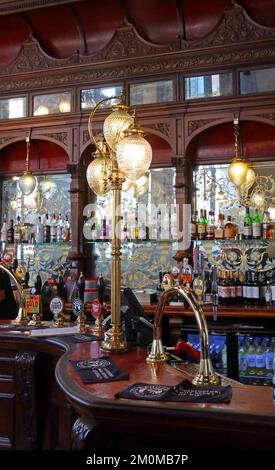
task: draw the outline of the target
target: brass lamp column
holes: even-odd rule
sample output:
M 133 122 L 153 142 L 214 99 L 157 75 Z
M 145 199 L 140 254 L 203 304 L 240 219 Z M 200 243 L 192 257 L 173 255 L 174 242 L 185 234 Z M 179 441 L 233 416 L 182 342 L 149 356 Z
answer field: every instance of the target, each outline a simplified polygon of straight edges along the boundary
M 95 165 L 96 162 L 91 162 L 87 170 L 87 179 L 90 186 L 96 193 L 95 188 L 100 186 L 100 195 L 106 194 L 111 186 L 113 198 L 112 209 L 112 252 L 111 295 L 111 329 L 105 333 L 105 338 L 101 345 L 101 349 L 114 352 L 123 352 L 127 350 L 127 343 L 123 336 L 121 327 L 120 296 L 121 266 L 121 234 L 120 230 L 121 222 L 121 196 L 122 186 L 126 176 L 132 181 L 137 180 L 139 176 L 147 171 L 151 162 L 152 154 L 151 148 L 148 142 L 144 139 L 142 130 L 138 129 L 133 118 L 128 112 L 129 108 L 123 104 L 117 104 L 112 106 L 113 112 L 104 120 L 103 130 L 105 141 L 99 145 L 94 136 L 92 126 L 94 114 L 99 107 L 107 101 L 119 98 L 121 102 L 121 97 L 113 96 L 101 100 L 95 107 L 90 115 L 88 123 L 88 128 L 91 139 L 97 150 L 95 155 L 98 159 L 104 159 L 105 164 Z M 129 165 L 129 156 L 131 160 L 131 165 Z
M 127 350 L 127 343 L 123 336 L 121 329 L 121 322 L 120 307 L 121 309 L 120 292 L 121 266 L 121 242 L 119 234 L 120 234 L 121 216 L 121 196 L 122 184 L 125 180 L 119 172 L 116 161 L 113 158 L 112 185 L 112 193 L 113 197 L 112 206 L 112 218 L 113 222 L 112 229 L 112 248 L 111 252 L 112 258 L 111 281 L 111 329 L 106 332 L 104 340 L 101 345 L 101 348 L 105 350 L 116 351 L 122 352 Z

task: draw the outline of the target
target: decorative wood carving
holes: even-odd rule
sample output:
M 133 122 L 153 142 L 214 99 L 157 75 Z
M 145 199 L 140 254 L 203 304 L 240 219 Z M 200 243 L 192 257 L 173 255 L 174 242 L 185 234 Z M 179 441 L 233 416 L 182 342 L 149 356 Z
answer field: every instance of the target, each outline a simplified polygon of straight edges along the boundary
M 32 351 L 21 351 L 17 353 L 15 360 L 15 371 L 16 393 L 20 408 L 22 420 L 21 423 L 23 431 L 22 434 L 24 437 L 24 449 L 33 449 L 37 447 L 37 430 L 36 413 L 35 390 L 34 363 L 36 355 L 36 352 Z
M 172 56 L 166 60 L 158 58 L 149 60 L 141 63 L 123 64 L 101 67 L 97 66 L 88 70 L 82 71 L 78 69 L 66 71 L 58 74 L 49 73 L 41 75 L 33 75 L 30 77 L 15 78 L 11 77 L 7 81 L 5 76 L 0 79 L 0 92 L 17 92 L 20 90 L 29 90 L 47 88 L 58 86 L 68 86 L 81 83 L 90 84 L 99 81 L 117 81 L 126 78 L 136 77 L 140 75 L 152 75 L 167 72 L 177 72 L 187 70 L 189 72 L 193 69 L 216 66 L 251 63 L 255 63 L 262 60 L 275 60 L 275 45 L 268 47 L 262 47 L 239 50 L 223 51 L 212 51 L 207 54 L 201 51 L 187 55 L 183 54 L 181 58 Z
M 3 136 L 4 137 L 0 137 L 0 145 L 1 147 L 4 143 L 5 144 L 12 139 L 11 137 Z
M 90 57 L 80 56 L 80 63 L 88 63 L 100 62 L 108 60 L 115 61 L 124 58 L 132 58 L 162 54 L 164 53 L 178 51 L 181 47 L 180 40 L 178 40 L 166 45 L 161 45 L 153 44 L 143 39 L 138 33 L 132 24 L 126 23 L 117 29 L 110 41 L 101 51 Z
M 157 130 L 159 132 L 169 138 L 171 137 L 171 126 L 169 122 L 161 122 L 163 123 L 159 123 L 147 125 L 146 124 L 146 128 L 149 128 Z
M 248 16 L 243 7 L 233 2 L 233 6 L 224 12 L 219 22 L 212 32 L 205 37 L 201 39 L 190 41 L 184 41 L 182 47 L 185 48 L 191 48 L 215 46 L 220 46 L 239 43 L 240 42 L 257 41 L 265 39 L 275 39 L 275 29 L 261 25 L 255 22 Z
M 0 14 L 5 13 L 11 13 L 21 11 L 28 9 L 44 6 L 55 6 L 59 3 L 71 3 L 72 0 L 64 0 L 60 1 L 56 0 L 1 0 L 0 10 Z
M 261 117 L 269 120 L 275 120 L 275 113 L 265 113 L 257 115 L 257 117 Z
M 197 120 L 189 121 L 188 124 L 188 136 L 189 136 L 193 133 L 198 129 L 201 127 L 202 127 L 208 123 L 213 121 L 213 119 L 200 119 L 202 120 Z
M 22 47 L 14 61 L 4 68 L 0 68 L 0 76 L 7 75 L 16 74 L 24 72 L 43 70 L 50 69 L 58 67 L 63 67 L 66 65 L 74 65 L 78 63 L 78 56 L 77 54 L 65 59 L 58 59 L 51 57 L 44 52 L 41 47 L 38 41 L 30 35 L 29 39 L 23 43 Z
M 68 133 L 66 132 L 59 132 L 55 133 L 45 134 L 45 136 L 47 136 L 62 143 L 66 146 L 68 146 Z
M 95 421 L 89 419 L 89 418 L 85 417 L 81 417 L 76 420 L 73 426 L 72 431 L 72 450 L 84 450 L 88 448 L 87 441 L 90 436 L 91 432 L 96 429 L 96 425 Z
M 36 39 L 31 36 L 23 45 L 16 59 L 5 68 L 0 69 L 0 92 L 18 90 L 70 85 L 76 83 L 94 83 L 100 80 L 114 81 L 146 74 L 151 75 L 163 72 L 175 72 L 187 69 L 226 65 L 275 59 L 275 28 L 265 27 L 254 22 L 246 13 L 242 7 L 234 3 L 232 8 L 224 12 L 223 16 L 214 30 L 204 38 L 190 41 L 183 41 L 177 40 L 167 45 L 156 45 L 143 40 L 132 25 L 126 24 L 117 29 L 111 40 L 104 49 L 93 55 L 82 55 L 76 54 L 64 59 L 59 59 L 51 57 L 44 52 Z M 30 77 L 17 77 L 26 72 L 38 72 Z M 81 71 L 79 65 L 91 66 L 89 70 Z M 224 45 L 234 45 L 234 49 L 225 50 Z M 249 48 L 243 49 L 243 42 L 249 43 Z M 129 61 L 138 58 L 143 58 L 141 62 Z M 58 69 L 62 69 L 62 73 L 57 73 Z M 46 69 L 49 73 L 41 74 Z M 10 80 L 4 79 L 9 74 Z M 251 42 L 256 44 L 251 48 Z M 16 79 L 11 75 L 17 75 Z M 202 49 L 208 48 L 207 52 Z M 223 50 L 219 51 L 222 45 Z

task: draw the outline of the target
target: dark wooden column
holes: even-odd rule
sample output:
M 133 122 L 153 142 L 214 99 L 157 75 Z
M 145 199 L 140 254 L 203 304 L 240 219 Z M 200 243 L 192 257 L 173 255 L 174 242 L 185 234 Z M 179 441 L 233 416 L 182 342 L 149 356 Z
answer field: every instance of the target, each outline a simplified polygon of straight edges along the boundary
M 190 210 L 191 212 L 192 194 L 192 166 L 188 160 L 182 155 L 178 155 L 173 157 L 172 161 L 176 168 L 176 180 L 175 184 L 176 200 L 179 207 L 179 231 L 182 235 L 186 229 L 189 230 L 189 225 L 190 221 L 188 217 L 188 210 L 184 209 L 186 205 L 190 205 Z M 179 249 L 174 257 L 177 261 L 181 261 L 185 257 L 190 257 L 191 253 L 191 247 L 183 250 Z
M 69 191 L 71 198 L 71 249 L 68 257 L 71 261 L 72 264 L 71 269 L 72 274 L 76 277 L 78 277 L 80 273 L 84 268 L 84 258 L 82 242 L 83 240 L 83 220 L 84 198 L 84 183 L 85 183 L 83 167 L 81 164 L 72 164 L 67 167 L 71 175 L 71 186 Z

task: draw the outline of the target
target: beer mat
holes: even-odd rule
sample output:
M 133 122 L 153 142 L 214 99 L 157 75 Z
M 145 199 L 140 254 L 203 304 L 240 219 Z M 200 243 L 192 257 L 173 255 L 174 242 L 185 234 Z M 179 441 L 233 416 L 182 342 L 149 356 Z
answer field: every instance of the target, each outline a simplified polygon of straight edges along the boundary
M 85 334 L 73 335 L 70 337 L 73 342 L 76 343 L 88 342 L 101 340 L 105 337 L 101 336 L 97 336 L 92 334 L 87 333 Z
M 81 360 L 75 361 L 70 361 L 77 372 L 83 383 L 91 384 L 94 383 L 100 383 L 114 381 L 124 380 L 128 379 L 129 375 L 130 374 L 123 372 L 108 356 L 104 356 L 96 359 Z
M 23 326 L 23 325 L 10 324 L 8 325 L 0 325 L 0 329 L 3 329 L 7 331 L 11 330 L 16 331 L 27 331 L 37 329 L 44 329 L 49 327 L 47 326 L 41 325 L 37 326 L 33 325 L 27 325 Z
M 218 403 L 220 402 L 229 403 L 232 397 L 232 388 L 230 385 L 224 386 L 202 387 L 193 385 L 189 380 L 184 380 L 175 386 L 139 383 L 134 384 L 116 394 L 116 398 L 122 398 L 142 400 L 157 401 L 185 402 L 206 403 Z

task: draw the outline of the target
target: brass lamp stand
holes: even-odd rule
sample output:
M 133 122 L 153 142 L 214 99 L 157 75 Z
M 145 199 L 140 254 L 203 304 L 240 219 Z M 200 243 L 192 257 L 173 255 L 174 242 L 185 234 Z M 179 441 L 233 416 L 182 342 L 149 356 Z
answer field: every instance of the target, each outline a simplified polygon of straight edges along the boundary
M 112 248 L 111 253 L 112 257 L 111 272 L 111 328 L 105 334 L 101 349 L 112 352 L 123 352 L 127 350 L 127 344 L 121 328 L 120 296 L 121 276 L 121 241 L 120 237 L 121 215 L 121 197 L 122 185 L 125 180 L 125 176 L 130 177 L 134 181 L 147 171 L 151 162 L 152 154 L 151 147 L 143 137 L 143 132 L 137 127 L 134 118 L 128 112 L 129 108 L 121 103 L 122 97 L 112 96 L 99 101 L 91 113 L 88 122 L 88 129 L 92 142 L 96 146 L 95 158 L 87 168 L 87 178 L 89 186 L 99 196 L 104 196 L 111 187 L 113 196 L 112 207 Z M 97 141 L 94 136 L 92 126 L 95 111 L 104 103 L 113 99 L 120 100 L 120 104 L 112 105 L 112 113 L 104 120 L 103 131 L 105 140 Z M 138 146 L 138 153 L 135 159 L 135 150 Z M 118 160 L 118 154 L 120 158 L 120 164 Z M 122 170 L 121 166 L 127 168 Z M 129 166 L 129 158 L 131 161 Z

